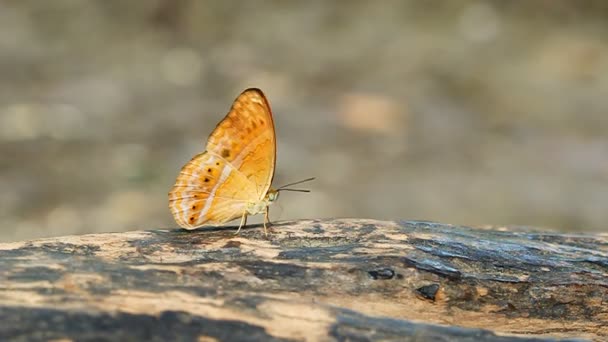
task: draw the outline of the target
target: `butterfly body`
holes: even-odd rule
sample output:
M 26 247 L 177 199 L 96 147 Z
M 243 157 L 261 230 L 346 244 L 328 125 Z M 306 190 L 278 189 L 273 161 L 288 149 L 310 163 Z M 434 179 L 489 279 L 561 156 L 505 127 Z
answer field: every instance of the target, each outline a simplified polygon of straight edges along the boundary
M 169 193 L 169 207 L 176 222 L 183 228 L 192 229 L 208 224 L 219 224 L 241 218 L 241 228 L 246 222 L 247 215 L 265 214 L 264 230 L 268 221 L 268 207 L 278 196 L 278 192 L 271 188 L 275 165 L 276 153 L 276 140 L 273 121 L 269 103 L 261 90 L 252 88 L 246 90 L 237 97 L 227 115 L 217 126 L 211 134 L 207 142 L 206 151 L 195 156 L 182 168 L 173 187 Z
M 265 213 L 268 208 L 278 197 L 278 193 L 275 189 L 270 189 L 267 194 L 262 200 L 258 201 L 249 202 L 247 205 L 246 210 L 249 215 L 254 215 L 262 213 Z

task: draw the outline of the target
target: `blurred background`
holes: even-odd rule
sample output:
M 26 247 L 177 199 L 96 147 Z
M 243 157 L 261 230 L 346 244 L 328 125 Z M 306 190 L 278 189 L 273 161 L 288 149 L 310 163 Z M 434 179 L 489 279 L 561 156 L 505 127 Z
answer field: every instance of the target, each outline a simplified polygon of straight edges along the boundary
M 608 2 L 604 1 L 357 1 L 230 1 L 158 0 L 152 1 L 0 0 L 0 241 L 83 233 L 176 227 L 167 208 L 167 194 L 181 166 L 202 149 L 209 134 L 226 113 L 235 97 L 247 87 L 261 87 L 273 106 L 278 140 L 278 159 L 274 186 L 316 175 L 311 194 L 284 193 L 270 212 L 274 221 L 299 218 L 354 217 L 385 219 L 420 219 L 470 225 L 520 225 L 546 227 L 567 231 L 608 231 Z

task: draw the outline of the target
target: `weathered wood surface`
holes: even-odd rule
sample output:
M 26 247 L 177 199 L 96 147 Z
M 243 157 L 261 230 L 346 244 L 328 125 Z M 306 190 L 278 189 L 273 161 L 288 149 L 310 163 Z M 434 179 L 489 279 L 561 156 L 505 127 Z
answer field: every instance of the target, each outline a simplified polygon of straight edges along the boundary
M 546 232 L 514 232 L 471 228 L 419 221 L 395 222 L 344 219 L 340 220 L 308 220 L 275 224 L 266 238 L 259 226 L 248 227 L 235 237 L 233 227 L 199 229 L 194 231 L 160 230 L 73 236 L 0 244 L 0 340 L 70 339 L 75 340 L 240 340 L 247 341 L 303 340 L 498 341 L 545 341 L 557 339 L 608 340 L 608 235 L 581 235 Z

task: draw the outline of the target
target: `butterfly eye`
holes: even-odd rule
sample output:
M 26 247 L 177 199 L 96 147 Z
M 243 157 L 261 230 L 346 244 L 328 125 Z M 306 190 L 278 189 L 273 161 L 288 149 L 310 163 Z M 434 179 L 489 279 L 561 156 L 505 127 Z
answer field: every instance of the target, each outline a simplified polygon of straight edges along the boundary
M 274 193 L 269 193 L 268 198 L 270 202 L 275 201 L 278 197 L 278 193 L 276 192 L 272 192 Z

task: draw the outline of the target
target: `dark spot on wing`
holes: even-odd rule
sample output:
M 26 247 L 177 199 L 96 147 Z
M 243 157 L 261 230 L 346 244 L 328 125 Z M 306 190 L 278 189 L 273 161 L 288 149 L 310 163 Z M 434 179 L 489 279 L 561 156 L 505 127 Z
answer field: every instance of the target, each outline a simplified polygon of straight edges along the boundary
M 221 153 L 221 156 L 225 158 L 230 157 L 230 150 L 226 149 L 223 149 Z

